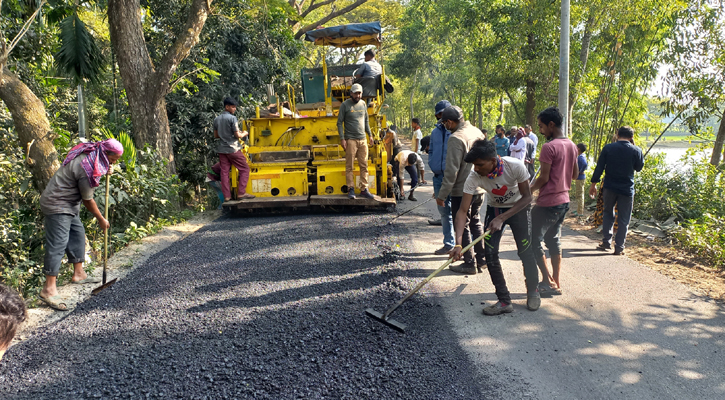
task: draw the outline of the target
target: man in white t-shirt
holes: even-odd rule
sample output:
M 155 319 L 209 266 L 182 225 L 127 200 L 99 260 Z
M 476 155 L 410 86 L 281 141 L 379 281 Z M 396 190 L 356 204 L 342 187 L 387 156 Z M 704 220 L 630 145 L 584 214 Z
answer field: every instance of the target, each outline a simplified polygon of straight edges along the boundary
M 425 173 L 423 160 L 419 155 L 409 150 L 401 150 L 396 156 L 393 162 L 393 173 L 397 178 L 400 189 L 402 194 L 403 188 L 404 171 L 408 172 L 411 178 L 411 189 L 409 193 L 408 199 L 412 201 L 418 201 L 414 196 L 414 191 L 418 184 L 419 175 L 423 179 Z M 401 193 L 401 198 L 398 200 L 403 200 L 404 198 Z
M 420 123 L 418 118 L 414 118 L 411 120 L 411 124 L 413 131 L 412 149 L 418 154 L 421 155 L 421 141 L 423 136 Z
M 529 219 L 530 205 L 532 197 L 529 185 L 529 173 L 523 162 L 515 158 L 497 156 L 496 143 L 484 139 L 476 141 L 463 160 L 474 165 L 465 183 L 461 207 L 455 217 L 456 245 L 449 255 L 456 260 L 461 257 L 463 231 L 466 221 L 465 209 L 467 210 L 475 194 L 482 189 L 486 190 L 487 206 L 485 221 L 486 230 L 491 230 L 491 234 L 484 238 L 486 263 L 499 300 L 496 304 L 483 309 L 484 315 L 496 315 L 513 312 L 513 308 L 499 258 L 499 248 L 503 226 L 508 225 L 512 231 L 517 247 L 519 257 L 522 261 L 527 289 L 527 308 L 533 312 L 540 307 L 540 296 L 538 292 L 538 270 L 530 236 Z

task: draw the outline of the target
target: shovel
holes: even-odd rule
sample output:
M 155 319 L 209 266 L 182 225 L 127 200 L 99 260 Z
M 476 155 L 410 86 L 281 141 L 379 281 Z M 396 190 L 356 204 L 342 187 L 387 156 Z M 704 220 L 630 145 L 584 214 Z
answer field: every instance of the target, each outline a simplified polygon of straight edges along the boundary
M 104 230 L 104 245 L 103 266 L 102 281 L 102 285 L 92 290 L 91 294 L 95 295 L 114 284 L 117 280 L 117 278 L 107 282 L 107 275 L 108 241 L 108 232 L 109 229 Z M 110 185 L 110 167 L 106 177 L 105 207 L 104 219 L 108 220 L 109 197 Z
M 407 325 L 395 320 L 389 318 L 392 313 L 406 301 L 416 293 L 433 278 L 454 261 L 450 257 L 446 262 L 428 276 L 394 305 L 382 314 L 371 308 L 366 309 L 365 312 L 367 316 L 384 324 L 404 334 Z M 476 244 L 490 234 L 492 230 L 488 230 L 479 237 L 474 240 L 467 246 L 462 249 L 461 254 L 464 254 L 472 248 Z

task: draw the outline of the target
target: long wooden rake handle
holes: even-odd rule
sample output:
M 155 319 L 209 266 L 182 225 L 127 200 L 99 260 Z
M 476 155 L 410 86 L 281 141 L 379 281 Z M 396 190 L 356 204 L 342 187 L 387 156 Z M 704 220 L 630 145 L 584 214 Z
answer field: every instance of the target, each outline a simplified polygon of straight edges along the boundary
M 453 262 L 454 262 L 452 258 L 449 258 L 446 262 L 442 264 L 439 268 L 430 274 L 413 289 L 409 292 L 400 300 L 383 314 L 382 318 L 387 320 L 390 315 L 401 305 L 417 292 L 433 278 Z M 491 233 L 490 229 L 474 240 L 468 245 L 462 249 L 461 254 L 463 254 L 470 250 L 473 246 L 482 240 Z

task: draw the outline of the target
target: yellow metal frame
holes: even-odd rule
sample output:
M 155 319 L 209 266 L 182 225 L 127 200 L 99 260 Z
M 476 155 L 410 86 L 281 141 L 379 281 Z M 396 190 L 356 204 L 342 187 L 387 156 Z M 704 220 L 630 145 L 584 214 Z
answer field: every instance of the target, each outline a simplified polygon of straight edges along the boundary
M 294 88 L 287 84 L 287 93 L 293 117 L 285 117 L 282 109 L 278 106 L 281 116 L 272 118 L 260 118 L 260 112 L 257 106 L 254 118 L 243 121 L 243 128 L 249 132 L 249 146 L 245 146 L 244 150 L 250 169 L 250 175 L 246 190 L 259 198 L 298 198 L 315 194 L 319 196 L 330 196 L 346 194 L 346 174 L 345 151 L 341 148 L 337 125 L 338 105 L 333 103 L 326 61 L 323 60 L 323 68 L 325 99 L 324 103 L 299 105 L 294 102 Z M 385 116 L 380 114 L 385 97 L 384 91 L 379 90 L 367 111 L 374 144 L 369 149 L 368 166 L 369 188 L 372 193 L 387 198 L 388 177 L 387 156 L 382 140 L 387 123 Z M 232 166 L 231 179 L 232 192 L 236 194 L 238 183 L 238 170 Z M 355 184 L 359 185 L 359 166 L 355 160 L 354 166 Z M 385 73 L 384 67 L 382 78 L 384 83 Z M 350 89 L 346 86 L 335 89 Z

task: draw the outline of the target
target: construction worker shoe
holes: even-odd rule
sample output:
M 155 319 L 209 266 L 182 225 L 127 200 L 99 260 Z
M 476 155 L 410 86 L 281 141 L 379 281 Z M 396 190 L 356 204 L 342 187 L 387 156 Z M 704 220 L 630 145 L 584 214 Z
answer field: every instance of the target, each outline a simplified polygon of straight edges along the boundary
M 408 197 L 408 200 L 414 201 L 418 201 L 417 200 L 416 196 L 415 198 L 413 192 L 411 192 Z
M 478 263 L 477 261 L 477 269 L 478 273 L 482 273 L 483 271 L 483 270 L 487 269 L 487 264 L 485 262 L 481 263 Z
M 442 248 L 438 249 L 433 253 L 436 255 L 445 255 L 453 249 L 453 246 L 450 246 L 444 245 Z
M 452 271 L 458 273 L 470 275 L 474 275 L 477 273 L 477 269 L 475 265 L 473 264 L 467 264 L 466 262 L 456 265 L 450 265 L 449 268 Z
M 613 253 L 615 255 L 624 255 L 624 249 L 616 248 L 615 249 Z
M 533 293 L 527 295 L 527 308 L 531 311 L 535 311 L 539 309 L 541 302 L 541 298 L 539 293 L 538 290 Z
M 361 191 L 360 196 L 364 198 L 370 199 L 374 199 L 374 195 L 371 193 L 370 193 L 368 189 L 365 189 Z
M 511 303 L 507 304 L 500 301 L 495 304 L 491 306 L 483 308 L 482 311 L 484 315 L 488 315 L 490 316 L 513 312 L 513 307 Z
M 239 196 L 238 195 L 238 199 L 251 199 L 256 197 L 257 196 L 247 193 L 246 193 Z
M 348 198 L 351 199 L 356 199 L 355 193 L 354 189 L 350 189 L 348 193 Z
M 441 219 L 430 219 L 427 221 L 429 225 L 437 226 L 441 226 L 442 224 L 442 223 Z

